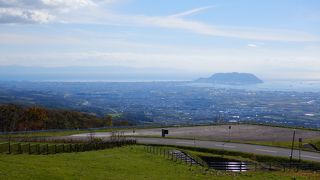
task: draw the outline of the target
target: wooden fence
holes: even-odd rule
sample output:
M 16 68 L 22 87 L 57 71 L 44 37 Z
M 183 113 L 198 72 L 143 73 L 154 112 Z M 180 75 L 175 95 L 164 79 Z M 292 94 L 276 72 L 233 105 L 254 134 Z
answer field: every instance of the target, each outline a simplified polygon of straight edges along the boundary
M 0 146 L 0 153 L 13 154 L 23 154 L 21 153 L 30 154 L 52 154 L 61 153 L 80 152 L 96 150 L 100 150 L 110 148 L 136 144 L 136 140 L 121 140 L 117 141 L 107 141 L 103 142 L 85 143 L 71 143 L 65 144 L 43 143 L 21 143 L 13 142 L 1 143 Z

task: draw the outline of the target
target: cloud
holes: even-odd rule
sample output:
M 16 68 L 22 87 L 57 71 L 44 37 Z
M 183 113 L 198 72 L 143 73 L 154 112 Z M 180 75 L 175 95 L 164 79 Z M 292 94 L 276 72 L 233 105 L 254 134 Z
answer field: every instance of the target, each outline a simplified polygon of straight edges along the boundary
M 261 41 L 275 41 L 298 42 L 320 42 L 320 37 L 309 33 L 291 30 L 281 29 L 273 29 L 249 27 L 243 27 L 221 26 L 194 20 L 187 19 L 187 16 L 212 8 L 212 6 L 205 6 L 180 13 L 172 15 L 162 16 L 129 15 L 123 14 L 118 14 L 109 11 L 93 10 L 91 9 L 86 12 L 81 12 L 74 16 L 65 16 L 60 18 L 63 22 L 81 24 L 90 24 L 122 26 L 135 27 L 153 27 L 187 31 L 198 34 L 215 37 L 221 37 L 237 39 L 243 39 Z
M 67 12 L 71 10 L 89 6 L 95 6 L 96 4 L 94 0 L 21 0 L 23 1 L 15 0 L 0 0 L 0 23 L 47 23 L 53 20 L 58 12 Z
M 243 27 L 238 27 L 218 26 L 209 24 L 202 22 L 184 19 L 184 18 L 168 16 L 149 17 L 145 16 L 137 16 L 135 17 L 127 17 L 131 19 L 131 23 L 147 26 L 152 26 L 165 28 L 178 29 L 189 31 L 194 33 L 206 35 L 211 36 L 231 38 L 244 39 L 254 40 L 271 41 L 306 42 L 320 42 L 320 37 L 310 34 L 303 32 L 289 30 L 257 28 Z
M 57 8 L 61 9 L 70 8 L 78 8 L 82 7 L 95 5 L 94 1 L 88 0 L 41 0 L 41 1 L 45 7 L 52 8 Z
M 0 7 L 22 8 L 29 9 L 56 9 L 73 8 L 77 8 L 86 6 L 91 5 L 95 5 L 95 1 L 93 0 L 0 0 Z
M 248 47 L 250 47 L 254 48 L 259 47 L 255 44 L 247 44 Z
M 11 22 L 20 23 L 46 23 L 55 18 L 54 17 L 54 16 L 49 14 L 48 12 L 39 10 L 28 10 L 16 8 L 0 8 L 0 23 L 13 23 Z
M 215 6 L 204 6 L 206 7 L 202 7 L 193 9 L 180 13 L 169 16 L 172 17 L 178 18 L 179 16 L 179 18 L 184 17 L 198 13 L 206 10 L 209 9 L 213 8 Z

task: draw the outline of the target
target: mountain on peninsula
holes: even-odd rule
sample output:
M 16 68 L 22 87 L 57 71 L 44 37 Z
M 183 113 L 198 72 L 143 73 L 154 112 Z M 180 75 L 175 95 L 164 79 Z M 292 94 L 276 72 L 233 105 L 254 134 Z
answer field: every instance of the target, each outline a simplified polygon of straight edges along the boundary
M 212 83 L 217 84 L 236 85 L 247 85 L 258 84 L 263 83 L 263 81 L 253 74 L 247 73 L 243 73 L 234 72 L 230 73 L 217 73 L 208 78 L 200 78 L 196 80 L 195 81 L 195 82 L 200 83 Z

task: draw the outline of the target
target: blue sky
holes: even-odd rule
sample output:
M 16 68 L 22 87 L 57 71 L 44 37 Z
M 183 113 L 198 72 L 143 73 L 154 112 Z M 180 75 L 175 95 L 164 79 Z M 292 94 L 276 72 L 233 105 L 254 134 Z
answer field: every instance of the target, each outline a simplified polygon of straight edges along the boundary
M 94 67 L 113 66 L 123 66 L 137 68 L 154 68 L 175 70 L 192 74 L 207 75 L 217 72 L 228 72 L 237 71 L 254 73 L 265 79 L 320 79 L 320 1 L 314 0 L 268 0 L 264 1 L 242 0 L 225 1 L 203 0 L 163 0 L 159 1 L 141 0 L 0 0 L 0 66 L 10 66 L 15 65 L 49 67 L 90 66 Z

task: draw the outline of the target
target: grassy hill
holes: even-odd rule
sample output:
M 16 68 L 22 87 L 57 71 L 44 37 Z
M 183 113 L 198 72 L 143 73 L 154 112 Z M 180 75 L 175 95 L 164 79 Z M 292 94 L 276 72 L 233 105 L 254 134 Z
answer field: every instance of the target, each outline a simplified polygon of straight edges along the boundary
M 12 155 L 0 154 L 0 179 L 88 179 L 218 179 L 290 179 L 293 177 L 300 179 L 305 179 L 309 178 L 314 179 L 320 178 L 320 175 L 309 172 L 263 172 L 229 173 L 221 171 L 211 171 L 209 174 L 197 167 L 191 167 L 184 164 L 180 164 L 163 158 L 163 157 L 148 153 L 143 150 L 142 146 L 131 146 L 127 147 L 96 151 L 77 153 L 68 153 L 52 155 Z

